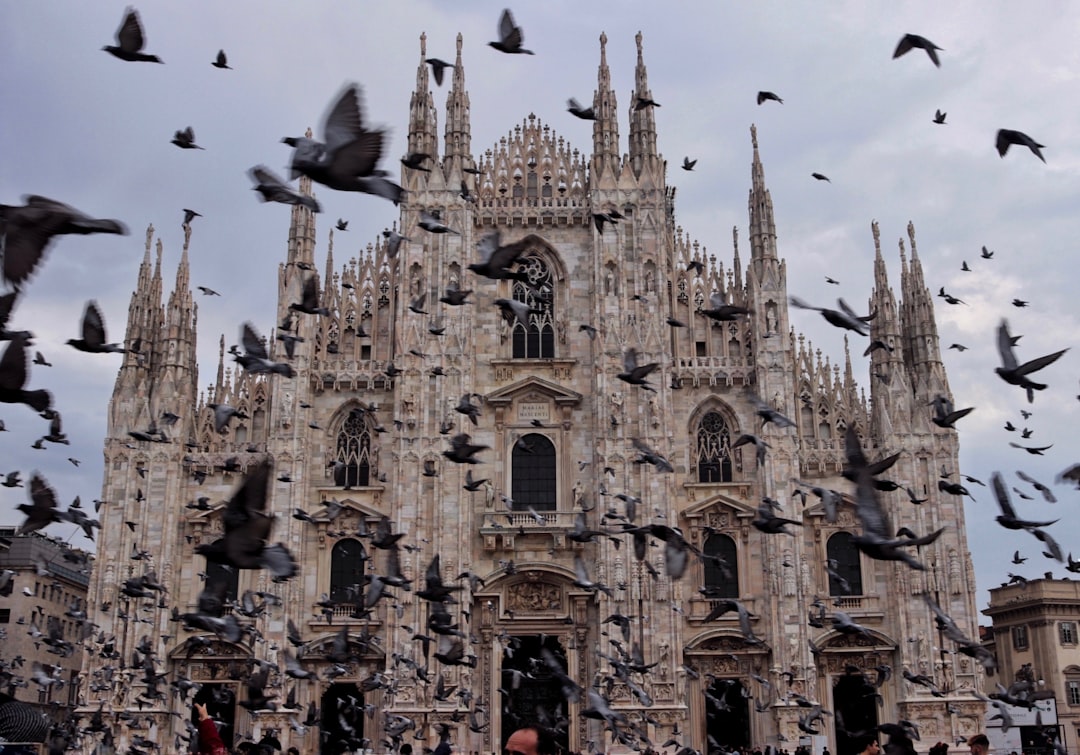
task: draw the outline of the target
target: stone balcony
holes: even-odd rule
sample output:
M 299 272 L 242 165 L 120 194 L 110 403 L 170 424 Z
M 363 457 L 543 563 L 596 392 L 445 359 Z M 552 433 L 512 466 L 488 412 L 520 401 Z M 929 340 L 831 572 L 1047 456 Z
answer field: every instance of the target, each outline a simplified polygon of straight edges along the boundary
M 527 511 L 484 512 L 479 529 L 484 541 L 485 550 L 514 550 L 516 537 L 545 536 L 552 538 L 552 547 L 559 549 L 568 547 L 574 541 L 569 541 L 566 535 L 574 526 L 579 511 L 538 511 L 536 517 Z

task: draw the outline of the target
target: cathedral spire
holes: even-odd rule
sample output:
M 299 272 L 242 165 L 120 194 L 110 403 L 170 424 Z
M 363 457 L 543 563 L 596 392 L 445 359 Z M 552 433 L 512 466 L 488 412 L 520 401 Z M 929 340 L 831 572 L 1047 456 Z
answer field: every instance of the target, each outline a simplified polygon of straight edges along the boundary
M 634 97 L 630 107 L 630 156 L 635 173 L 639 176 L 651 162 L 657 158 L 656 141 L 655 106 L 647 103 L 652 103 L 652 94 L 647 82 L 647 71 L 643 59 L 642 35 L 640 31 L 635 36 L 637 51 L 637 62 L 635 70 L 635 82 Z
M 931 399 L 938 394 L 950 394 L 941 358 L 938 332 L 931 294 L 925 284 L 922 267 L 917 250 L 914 225 L 910 220 L 906 229 L 911 249 L 911 257 L 908 273 L 902 287 L 903 305 L 903 329 L 908 338 L 909 365 L 912 371 L 912 381 L 918 398 Z
M 600 59 L 597 88 L 593 100 L 593 109 L 595 116 L 593 123 L 593 159 L 592 172 L 598 174 L 608 171 L 617 176 L 619 160 L 619 139 L 616 96 L 611 84 L 611 78 L 606 57 L 607 35 L 602 32 L 599 38 L 600 44 Z
M 751 135 L 753 151 L 752 166 L 752 185 L 749 195 L 749 213 L 751 252 L 751 259 L 776 259 L 776 231 L 771 196 L 765 185 L 764 171 L 759 152 L 756 125 L 751 125 Z
M 470 100 L 465 85 L 464 68 L 462 58 L 463 36 L 459 33 L 456 39 L 456 56 L 452 76 L 451 90 L 448 96 L 446 110 L 445 147 L 447 162 L 452 162 L 454 168 L 476 167 L 471 152 Z
M 874 316 L 870 323 L 870 339 L 886 344 L 888 348 L 876 348 L 871 353 L 870 367 L 871 379 L 871 433 L 878 438 L 886 437 L 893 432 L 900 429 L 895 423 L 907 421 L 911 414 L 909 382 L 904 367 L 904 339 L 895 296 L 889 285 L 885 261 L 881 253 L 879 224 L 872 220 L 871 227 L 875 249 L 874 272 L 874 286 L 869 303 L 869 310 Z M 904 247 L 901 240 L 901 256 Z
M 314 213 L 308 208 L 300 205 L 292 205 L 288 241 L 287 264 L 301 263 L 312 264 L 314 251 L 316 226 Z M 311 178 L 301 175 L 299 183 L 299 193 L 305 196 L 313 196 Z M 312 132 L 309 127 L 304 136 L 312 138 Z
M 408 152 L 428 154 L 434 160 L 437 155 L 437 133 L 436 114 L 429 86 L 429 66 L 426 61 L 427 57 L 426 46 L 426 33 L 421 33 L 420 38 L 420 59 L 418 64 L 416 88 L 411 95 L 408 138 Z

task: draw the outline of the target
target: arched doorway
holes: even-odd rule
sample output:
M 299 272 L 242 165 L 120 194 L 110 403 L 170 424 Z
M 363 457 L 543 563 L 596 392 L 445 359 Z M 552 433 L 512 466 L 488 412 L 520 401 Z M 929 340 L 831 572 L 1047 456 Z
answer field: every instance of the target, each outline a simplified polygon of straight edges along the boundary
M 564 672 L 568 669 L 566 651 L 555 637 L 548 635 L 531 634 L 513 636 L 511 640 L 512 656 L 504 656 L 502 664 L 502 700 L 501 734 L 503 747 L 511 734 L 525 724 L 537 724 L 549 729 L 564 752 L 569 750 L 567 701 L 560 684 L 548 666 L 541 659 L 541 650 L 547 650 L 561 665 Z
M 834 717 L 833 720 L 836 745 L 836 755 L 856 755 L 863 749 L 860 745 L 861 733 L 873 731 L 878 724 L 877 703 L 878 695 L 864 675 L 860 673 L 849 673 L 837 678 L 832 687 Z
M 231 749 L 234 741 L 235 733 L 235 708 L 236 696 L 232 684 L 224 683 L 203 682 L 201 687 L 191 700 L 191 721 L 196 722 L 194 704 L 206 705 L 207 712 L 216 723 L 218 732 L 227 750 Z
M 706 738 L 710 752 L 718 746 L 726 750 L 745 750 L 750 744 L 750 735 L 748 693 L 738 679 L 729 678 L 725 679 L 715 678 L 705 692 Z
M 363 696 L 355 683 L 336 683 L 329 686 L 322 696 L 320 705 L 321 715 L 321 743 L 319 752 L 323 755 L 337 755 L 362 749 L 361 741 L 364 736 L 364 707 Z

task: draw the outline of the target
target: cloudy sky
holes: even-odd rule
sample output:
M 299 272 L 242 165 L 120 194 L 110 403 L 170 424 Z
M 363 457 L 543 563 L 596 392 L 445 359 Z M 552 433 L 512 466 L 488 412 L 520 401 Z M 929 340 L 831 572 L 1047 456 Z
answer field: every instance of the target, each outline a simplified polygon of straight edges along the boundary
M 123 63 L 100 50 L 115 39 L 123 4 L 41 2 L 0 4 L 0 104 L 0 203 L 16 203 L 29 192 L 56 198 L 95 216 L 122 219 L 130 236 L 66 237 L 56 244 L 15 312 L 13 327 L 30 329 L 52 367 L 33 367 L 30 385 L 54 390 L 72 446 L 30 449 L 45 424 L 24 407 L 2 406 L 1 471 L 41 469 L 63 499 L 99 497 L 106 408 L 120 358 L 81 354 L 62 344 L 74 336 L 86 300 L 100 301 L 112 339 L 120 339 L 149 223 L 165 242 L 164 275 L 170 286 L 182 248 L 181 207 L 198 210 L 191 245 L 192 284 L 216 288 L 223 297 L 199 300 L 201 385 L 214 377 L 219 334 L 234 342 L 239 323 L 250 318 L 267 333 L 273 325 L 277 264 L 285 258 L 289 208 L 258 203 L 245 172 L 261 162 L 284 175 L 289 152 L 278 140 L 317 126 L 329 101 L 348 80 L 363 85 L 368 119 L 392 130 L 386 168 L 404 153 L 410 92 L 415 87 L 420 33 L 427 32 L 429 55 L 452 60 L 460 31 L 477 157 L 533 113 L 583 152 L 591 147 L 591 127 L 564 111 L 568 96 L 588 104 L 595 89 L 600 33 L 604 31 L 624 144 L 635 63 L 634 34 L 642 31 L 661 151 L 670 163 L 679 224 L 722 260 L 730 259 L 732 226 L 746 235 L 751 123 L 756 123 L 791 293 L 824 306 L 840 295 L 862 309 L 873 284 L 871 221 L 877 219 L 894 289 L 899 292 L 898 240 L 913 220 L 928 286 L 943 286 L 967 305 L 935 301 L 943 347 L 960 342 L 971 350 L 943 352 L 957 404 L 977 409 L 960 423 L 963 472 L 985 480 L 997 469 L 1014 485 L 1018 468 L 1047 483 L 1077 458 L 1079 349 L 1041 373 L 1050 386 L 1032 406 L 994 375 L 996 324 L 1009 317 L 1022 361 L 1073 345 L 1080 325 L 1076 290 L 1080 214 L 1080 6 L 1062 1 L 1024 6 L 978 2 L 843 3 L 531 2 L 513 9 L 534 56 L 505 56 L 489 48 L 503 5 L 489 2 L 294 2 L 236 1 L 139 4 L 147 45 L 166 65 Z M 968 505 L 967 521 L 982 605 L 1010 570 L 1031 577 L 1064 569 L 1043 559 L 1032 536 L 999 529 L 993 499 L 985 489 L 972 486 L 978 501 Z M 388 201 L 321 190 L 320 253 L 333 220 L 349 219 L 349 232 L 335 234 L 335 257 L 339 266 L 398 218 Z M 1059 504 L 1017 501 L 1022 517 L 1065 517 L 1050 531 L 1079 557 L 1078 493 L 1057 485 Z M 835 362 L 842 357 L 842 335 L 811 312 L 793 311 L 792 322 Z M 1045 145 L 1046 165 L 1019 147 L 1000 159 L 993 148 L 997 128 L 1020 129 Z M 893 61 L 895 43 L 910 31 L 943 47 L 940 70 L 919 50 Z M 1055 446 L 1040 458 L 1009 447 L 1008 421 L 1033 429 L 1030 443 Z M 0 523 L 17 523 L 26 492 L 0 488 Z M 181 151 L 169 143 L 173 132 L 191 124 L 204 151 Z M 759 89 L 777 92 L 785 103 L 754 104 Z M 217 70 L 209 64 L 223 47 L 234 70 Z M 1015 548 L 1032 558 L 1024 567 L 1005 563 Z M 448 85 L 434 92 L 441 126 Z M 685 155 L 699 160 L 693 174 L 677 169 Z M 947 112 L 946 126 L 931 123 L 936 108 Z M 66 538 L 72 528 L 56 524 L 48 532 Z M 978 259 L 983 244 L 996 252 L 992 261 Z M 1016 297 L 1031 302 L 1024 310 L 1009 304 Z

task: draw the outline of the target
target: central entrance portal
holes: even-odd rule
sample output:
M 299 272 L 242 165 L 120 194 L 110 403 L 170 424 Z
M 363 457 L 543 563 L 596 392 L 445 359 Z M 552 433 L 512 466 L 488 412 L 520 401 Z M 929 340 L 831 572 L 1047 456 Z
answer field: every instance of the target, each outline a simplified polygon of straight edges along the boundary
M 877 696 L 873 687 L 862 674 L 846 674 L 837 679 L 832 688 L 835 715 L 833 720 L 836 742 L 837 755 L 857 755 L 861 750 L 859 739 L 850 735 L 862 732 L 874 732 L 878 723 L 876 700 Z
M 512 656 L 504 655 L 502 664 L 501 697 L 502 697 L 501 736 L 503 747 L 511 734 L 523 725 L 538 724 L 551 731 L 564 752 L 569 749 L 567 701 L 555 676 L 541 658 L 541 650 L 546 649 L 556 658 L 565 673 L 568 666 L 565 650 L 556 638 L 548 635 L 517 635 L 512 638 Z
M 749 708 L 747 692 L 740 681 L 736 679 L 716 679 L 706 691 L 706 730 L 710 749 L 718 745 L 728 751 L 737 749 L 743 752 L 750 744 L 749 717 Z

